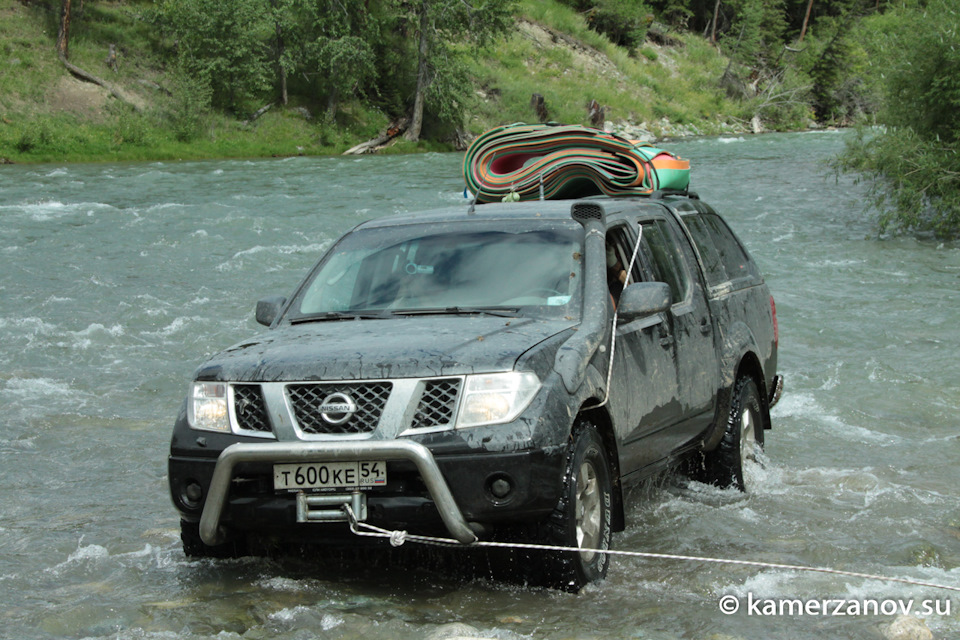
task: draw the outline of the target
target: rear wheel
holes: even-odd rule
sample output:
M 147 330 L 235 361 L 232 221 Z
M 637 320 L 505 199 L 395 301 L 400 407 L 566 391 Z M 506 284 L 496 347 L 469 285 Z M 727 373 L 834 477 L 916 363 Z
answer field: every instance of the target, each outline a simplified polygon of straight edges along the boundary
M 612 494 L 610 469 L 604 444 L 595 426 L 581 419 L 574 428 L 573 439 L 569 451 L 561 498 L 547 525 L 547 544 L 583 549 L 578 552 L 545 552 L 544 564 L 549 574 L 549 582 L 558 588 L 575 592 L 588 583 L 602 579 L 606 574 L 608 566 L 608 554 L 601 552 L 610 548 L 612 534 L 611 521 Z
M 733 389 L 725 433 L 716 449 L 706 454 L 704 462 L 704 469 L 707 481 L 724 488 L 732 486 L 745 492 L 751 489 L 748 475 L 744 472 L 752 464 L 756 464 L 758 455 L 762 450 L 764 438 L 762 410 L 760 400 L 760 395 L 754 380 L 748 377 L 739 378 Z

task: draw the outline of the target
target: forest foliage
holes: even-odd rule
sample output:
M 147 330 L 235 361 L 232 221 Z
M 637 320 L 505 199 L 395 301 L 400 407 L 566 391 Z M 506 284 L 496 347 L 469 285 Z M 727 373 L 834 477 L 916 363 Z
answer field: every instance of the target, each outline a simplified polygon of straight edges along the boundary
M 153 19 L 182 68 L 210 86 L 213 107 L 240 114 L 249 113 L 257 103 L 273 98 L 285 103 L 291 93 L 310 102 L 325 102 L 328 121 L 336 118 L 338 107 L 344 100 L 360 99 L 395 117 L 408 112 L 423 98 L 427 114 L 440 128 L 461 126 L 466 97 L 472 94 L 468 63 L 482 45 L 513 35 L 511 16 L 520 9 L 513 0 L 367 0 L 347 3 L 340 0 L 158 0 Z M 662 38 L 664 30 L 702 33 L 729 58 L 730 63 L 718 82 L 731 97 L 755 103 L 757 114 L 773 126 L 796 126 L 811 116 L 824 123 L 844 123 L 872 108 L 873 96 L 857 89 L 852 42 L 859 19 L 883 9 L 873 0 L 559 0 L 579 13 L 590 27 L 633 56 L 653 32 Z
M 288 104 L 291 94 L 310 104 L 324 103 L 324 120 L 334 123 L 342 102 L 360 99 L 395 117 L 413 112 L 418 137 L 424 112 L 439 123 L 456 126 L 464 116 L 463 96 L 473 94 L 463 60 L 475 49 L 506 30 L 514 8 L 512 0 L 422 0 L 414 3 L 395 0 L 366 0 L 359 2 L 332 0 L 159 0 L 153 18 L 181 68 L 208 87 L 212 106 L 243 116 L 265 101 Z
M 128 0 L 135 9 L 136 22 L 148 28 L 157 61 L 171 72 L 177 91 L 171 94 L 182 103 L 169 110 L 179 137 L 187 139 L 201 127 L 204 113 L 225 113 L 244 121 L 265 104 L 292 105 L 323 113 L 322 122 L 333 127 L 344 123 L 343 106 L 358 105 L 381 112 L 390 120 L 422 113 L 426 138 L 447 139 L 455 130 L 467 128 L 465 117 L 476 105 L 477 86 L 491 79 L 477 77 L 476 59 L 493 58 L 521 35 L 518 20 L 570 11 L 584 25 L 629 58 L 657 60 L 659 46 L 684 47 L 684 35 L 696 34 L 726 57 L 726 67 L 705 90 L 741 105 L 727 115 L 747 121 L 756 117 L 768 129 L 798 128 L 815 121 L 824 124 L 847 124 L 877 111 L 881 97 L 863 40 L 886 18 L 923 6 L 922 0 L 281 0 Z M 114 16 L 97 8 L 116 3 L 112 0 L 19 0 L 23 4 L 47 13 L 53 23 L 66 7 L 74 5 L 73 32 L 110 29 Z

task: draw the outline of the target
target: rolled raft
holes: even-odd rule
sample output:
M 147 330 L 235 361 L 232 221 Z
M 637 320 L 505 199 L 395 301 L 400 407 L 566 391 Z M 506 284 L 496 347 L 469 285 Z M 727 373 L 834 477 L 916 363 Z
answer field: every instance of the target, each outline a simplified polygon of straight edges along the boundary
M 658 190 L 685 190 L 689 184 L 689 162 L 661 149 L 654 148 L 646 144 L 627 140 L 601 130 L 575 125 L 562 126 L 515 124 L 491 129 L 477 138 L 466 152 L 463 170 L 468 191 L 477 195 L 478 204 L 508 200 L 535 200 L 541 198 L 541 180 L 543 199 L 571 199 L 595 195 L 621 196 L 646 195 Z

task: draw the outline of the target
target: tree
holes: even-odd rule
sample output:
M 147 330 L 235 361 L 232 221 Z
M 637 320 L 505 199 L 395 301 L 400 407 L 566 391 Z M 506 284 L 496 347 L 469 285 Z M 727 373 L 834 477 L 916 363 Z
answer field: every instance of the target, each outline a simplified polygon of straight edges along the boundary
M 714 44 L 716 43 L 717 23 L 718 23 L 721 0 L 716 0 L 713 13 L 713 18 L 711 24 L 711 30 L 710 42 Z
M 163 0 L 159 8 L 161 17 L 176 42 L 177 52 L 186 71 L 210 83 L 214 104 L 238 113 L 245 107 L 245 103 L 269 87 L 270 52 L 268 42 L 275 26 L 270 22 L 269 5 L 259 0 Z
M 318 45 L 319 67 L 327 89 L 327 121 L 334 121 L 342 96 L 354 94 L 362 84 L 376 77 L 377 73 L 374 53 L 369 43 L 359 36 L 347 35 L 339 38 L 322 40 Z
M 814 57 L 808 73 L 813 83 L 811 92 L 817 122 L 843 122 L 857 110 L 856 100 L 850 101 L 855 97 L 843 89 L 856 79 L 851 75 L 851 39 L 856 16 L 849 14 L 845 16 L 833 17 L 822 17 L 818 23 L 822 39 L 810 38 L 804 56 Z
M 726 54 L 733 60 L 742 65 L 756 69 L 760 69 L 775 62 L 782 48 L 785 23 L 782 0 L 728 0 L 723 5 L 734 14 L 729 30 L 723 34 L 720 40 Z
M 287 78 L 292 66 L 291 59 L 286 46 L 287 33 L 295 28 L 291 11 L 292 5 L 292 0 L 270 0 L 270 18 L 274 26 L 274 61 L 276 69 L 280 102 L 285 106 L 288 102 L 288 93 Z
M 278 83 L 282 95 L 288 77 L 295 78 L 301 95 L 309 99 L 326 102 L 326 120 L 332 122 L 343 99 L 369 92 L 377 92 L 374 84 L 383 65 L 375 50 L 380 44 L 383 32 L 382 25 L 387 19 L 393 0 L 368 0 L 350 3 L 339 0 L 270 0 L 273 4 L 273 20 L 275 27 L 274 46 Z
M 475 47 L 484 44 L 493 36 L 504 31 L 510 23 L 513 0 L 415 0 L 409 20 L 417 40 L 417 74 L 410 126 L 405 135 L 408 140 L 417 141 L 421 136 L 426 105 L 431 98 L 437 111 L 449 114 L 457 110 L 458 102 L 464 99 L 455 95 L 465 90 L 460 80 L 464 75 L 458 61 L 459 53 L 452 43 L 465 42 Z
M 641 45 L 646 38 L 648 27 L 653 19 L 653 15 L 643 2 L 638 0 L 595 0 L 595 6 L 588 12 L 587 17 L 588 22 L 593 29 L 605 35 L 616 45 L 632 50 Z
M 69 61 L 69 42 L 72 17 L 72 0 L 61 0 L 60 17 L 56 45 L 57 55 L 64 67 L 75 77 L 83 81 L 93 83 L 106 89 L 117 99 L 138 111 L 140 110 L 140 106 L 128 96 L 125 92 L 93 74 L 82 69 Z M 80 6 L 80 13 L 84 9 L 82 0 Z
M 62 0 L 61 5 L 59 26 L 56 47 L 60 59 L 64 61 L 68 59 L 69 36 L 72 8 L 72 0 Z
M 902 29 L 895 35 L 893 44 L 902 52 L 902 56 L 894 62 L 888 74 L 886 104 L 881 116 L 886 124 L 899 128 L 909 128 L 924 140 L 939 140 L 954 145 L 960 142 L 960 13 L 954 5 L 946 0 L 932 0 L 926 10 L 913 10 L 904 22 Z
M 583 14 L 589 26 L 594 30 L 608 37 L 610 41 L 631 51 L 642 44 L 646 37 L 647 29 L 655 16 L 642 0 L 560 0 Z M 677 7 L 675 3 L 671 3 L 671 16 L 681 15 L 688 10 L 684 7 Z
M 805 36 L 809 23 L 809 21 L 813 5 L 813 0 L 809 0 L 807 6 L 802 26 L 798 40 L 798 42 L 802 42 Z
M 888 21 L 892 31 L 885 34 L 884 49 L 899 52 L 886 62 L 884 105 L 878 114 L 878 121 L 887 127 L 874 135 L 863 130 L 835 162 L 837 171 L 857 171 L 868 181 L 871 204 L 879 210 L 881 231 L 891 226 L 902 231 L 932 232 L 941 237 L 960 236 L 960 14 L 949 0 L 931 0 L 925 8 L 904 9 L 900 19 Z

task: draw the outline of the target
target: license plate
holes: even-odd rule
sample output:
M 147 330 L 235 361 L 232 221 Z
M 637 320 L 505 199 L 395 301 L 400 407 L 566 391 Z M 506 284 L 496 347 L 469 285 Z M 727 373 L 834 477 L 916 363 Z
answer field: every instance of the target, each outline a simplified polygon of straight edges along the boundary
M 332 462 L 281 464 L 274 465 L 274 486 L 276 490 L 290 490 L 384 486 L 387 482 L 386 463 L 382 461 L 360 462 Z

